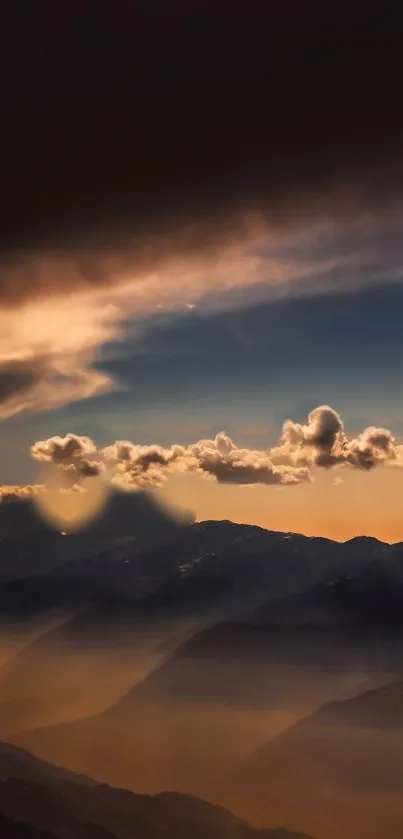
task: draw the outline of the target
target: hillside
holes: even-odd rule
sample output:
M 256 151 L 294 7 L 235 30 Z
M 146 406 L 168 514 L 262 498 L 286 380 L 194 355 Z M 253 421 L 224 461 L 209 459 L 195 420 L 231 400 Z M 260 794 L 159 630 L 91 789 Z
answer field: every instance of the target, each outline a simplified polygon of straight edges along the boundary
M 313 839 L 305 834 L 285 830 L 269 829 L 262 831 L 254 828 L 225 809 L 201 800 L 171 792 L 152 797 L 136 795 L 128 791 L 97 785 L 89 779 L 74 775 L 40 761 L 27 753 L 0 743 L 0 828 L 5 839 L 92 839 L 186 839 L 190 836 L 200 839 L 283 839 Z
M 360 694 L 350 699 L 327 704 L 314 714 L 300 721 L 261 748 L 228 780 L 225 801 L 236 801 L 240 812 L 265 824 L 270 819 L 280 820 L 287 813 L 291 826 L 298 825 L 309 832 L 318 833 L 326 839 L 338 839 L 341 835 L 351 839 L 361 836 L 376 839 L 380 836 L 397 836 L 401 834 L 403 823 L 402 782 L 403 756 L 403 683 L 399 681 Z

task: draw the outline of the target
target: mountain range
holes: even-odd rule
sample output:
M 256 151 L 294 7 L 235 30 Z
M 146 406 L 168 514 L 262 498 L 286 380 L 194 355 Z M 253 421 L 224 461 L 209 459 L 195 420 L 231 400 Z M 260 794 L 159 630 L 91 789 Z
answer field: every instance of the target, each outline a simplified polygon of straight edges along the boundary
M 29 578 L 33 575 L 48 572 L 69 562 L 91 557 L 114 548 L 118 553 L 122 545 L 130 544 L 131 554 L 155 544 L 165 543 L 180 533 L 181 529 L 192 523 L 192 514 L 167 511 L 151 494 L 145 492 L 131 493 L 110 491 L 101 516 L 87 523 L 78 531 L 67 534 L 57 530 L 45 521 L 32 498 L 0 498 L 0 581 Z
M 128 512 L 122 532 L 117 526 L 110 541 L 94 530 L 76 537 L 41 532 L 45 556 L 35 556 L 40 543 L 33 540 L 29 576 L 19 566 L 13 579 L 10 560 L 14 542 L 18 566 L 22 539 L 11 533 L 1 542 L 8 578 L 0 581 L 0 633 L 6 659 L 0 669 L 0 735 L 13 743 L 19 756 L 21 747 L 43 759 L 97 781 L 65 780 L 82 788 L 90 783 L 110 799 L 110 788 L 134 790 L 136 801 L 151 801 L 155 813 L 169 790 L 181 790 L 168 800 L 180 802 L 180 826 L 164 823 L 164 838 L 194 836 L 233 839 L 288 836 L 272 830 L 275 823 L 325 839 L 377 839 L 382 835 L 399 836 L 402 828 L 403 712 L 403 543 L 390 545 L 362 536 L 345 543 L 220 521 L 189 523 L 173 520 L 156 506 L 139 493 L 145 521 L 141 537 L 135 539 Z M 89 794 L 75 791 L 73 810 L 65 786 L 51 787 L 37 772 L 30 779 L 19 772 L 1 775 L 0 814 L 9 831 L 37 830 L 64 839 L 131 838 L 160 839 L 147 811 L 141 810 L 142 826 L 127 823 L 127 811 L 113 825 L 109 814 L 99 823 L 88 810 Z M 197 799 L 207 799 L 230 808 L 238 817 L 225 816 L 225 828 L 215 810 L 207 833 L 194 809 L 185 827 L 184 809 Z M 25 801 L 26 823 L 21 825 L 16 801 Z M 54 543 L 72 546 L 53 560 Z M 39 803 L 49 820 L 34 817 Z M 91 800 L 104 807 L 93 791 Z M 57 826 L 62 814 L 65 833 Z
M 267 656 L 299 664 L 332 655 L 335 666 L 340 658 L 346 664 L 346 648 L 352 665 L 358 657 L 361 663 L 364 654 L 357 630 L 365 624 L 364 608 L 378 609 L 377 620 L 383 633 L 389 620 L 391 633 L 388 655 L 391 661 L 401 653 L 393 649 L 399 629 L 403 558 L 402 544 L 390 546 L 371 539 L 359 538 L 343 544 L 317 538 L 268 531 L 255 527 L 223 521 L 186 525 L 174 523 L 167 536 L 163 526 L 159 538 L 154 531 L 148 548 L 135 548 L 129 536 L 108 549 L 66 562 L 44 573 L 40 562 L 32 564 L 32 576 L 0 583 L 0 621 L 8 645 L 12 629 L 17 632 L 21 648 L 0 670 L 0 689 L 5 713 L 0 715 L 0 732 L 5 737 L 24 728 L 71 719 L 104 710 L 167 658 L 176 648 L 204 629 L 213 633 L 196 642 L 221 646 L 226 635 L 229 643 L 245 650 L 242 667 L 254 648 L 253 660 Z M 264 706 L 270 705 L 270 693 L 264 692 L 260 664 L 255 671 L 262 685 L 246 699 Z M 348 627 L 348 608 L 355 627 L 356 645 L 344 644 Z M 161 512 L 140 495 L 140 508 L 145 507 L 154 523 Z M 375 665 L 376 638 L 370 654 L 366 638 L 367 669 Z M 239 677 L 241 667 L 235 678 L 244 691 L 249 681 Z M 315 707 L 329 695 L 320 693 Z M 66 544 L 77 537 L 59 537 Z M 316 632 L 312 622 L 321 625 L 321 634 Z M 217 680 L 205 678 L 205 684 L 217 684 Z M 94 685 L 101 685 L 94 702 Z M 112 676 L 103 678 L 107 667 Z M 304 632 L 305 644 L 299 642 Z
M 29 753 L 4 743 L 0 743 L 0 826 L 4 839 L 94 839 L 186 839 L 190 836 L 200 839 L 313 839 L 306 834 L 280 829 L 257 829 L 225 809 L 202 800 L 170 792 L 153 797 L 136 795 L 129 791 L 95 784 L 91 779 L 71 773 L 39 760 Z

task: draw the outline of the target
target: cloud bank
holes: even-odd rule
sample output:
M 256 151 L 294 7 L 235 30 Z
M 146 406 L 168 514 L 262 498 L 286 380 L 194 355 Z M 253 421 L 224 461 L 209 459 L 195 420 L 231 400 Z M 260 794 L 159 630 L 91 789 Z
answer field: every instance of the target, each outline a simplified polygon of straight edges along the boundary
M 213 439 L 203 439 L 189 445 L 175 444 L 169 447 L 136 444 L 130 441 L 118 441 L 100 450 L 90 438 L 70 434 L 65 437 L 56 436 L 34 443 L 30 455 L 39 462 L 53 465 L 71 480 L 71 485 L 80 487 L 82 481 L 101 474 L 113 484 L 128 490 L 160 488 L 170 476 L 192 474 L 224 484 L 244 486 L 257 484 L 266 485 L 291 486 L 312 481 L 316 470 L 351 469 L 367 472 L 379 466 L 402 468 L 403 464 L 403 449 L 389 429 L 368 426 L 357 437 L 348 438 L 342 418 L 332 407 L 325 405 L 316 408 L 309 414 L 306 425 L 288 419 L 284 422 L 279 445 L 260 450 L 240 447 L 223 431 Z
M 103 456 L 112 469 L 113 480 L 129 487 L 159 487 L 169 474 L 195 473 L 203 477 L 210 477 L 220 483 L 245 485 L 258 484 L 273 485 L 290 485 L 310 480 L 307 467 L 273 463 L 269 452 L 240 448 L 222 431 L 213 440 L 206 439 L 187 446 L 177 445 L 167 448 L 156 446 L 137 446 L 129 442 L 118 442 L 102 451 Z

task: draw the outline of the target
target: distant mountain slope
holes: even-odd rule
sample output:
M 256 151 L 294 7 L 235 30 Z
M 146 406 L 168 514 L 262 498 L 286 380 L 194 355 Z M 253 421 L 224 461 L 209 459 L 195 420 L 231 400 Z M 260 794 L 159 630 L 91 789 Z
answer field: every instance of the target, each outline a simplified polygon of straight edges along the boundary
M 290 658 L 291 639 L 287 658 L 281 659 L 281 636 L 248 624 L 224 624 L 198 634 L 107 710 L 100 714 L 68 723 L 53 725 L 13 735 L 13 741 L 48 759 L 96 776 L 113 784 L 128 786 L 143 792 L 154 792 L 172 786 L 194 794 L 210 797 L 225 772 L 266 738 L 275 734 L 330 699 L 348 696 L 381 676 L 375 667 L 357 670 L 355 662 L 343 662 L 343 650 L 325 667 L 315 661 L 315 650 L 311 651 L 311 662 L 307 665 L 306 656 L 302 655 L 302 664 L 298 667 L 298 639 L 292 638 L 294 657 Z
M 358 836 L 374 839 L 384 836 L 400 836 L 403 831 L 403 682 L 399 681 L 364 693 L 345 701 L 327 704 L 316 713 L 302 720 L 257 751 L 228 782 L 226 802 L 235 802 L 245 817 L 251 816 L 264 824 L 274 819 L 279 822 L 286 813 L 290 824 L 321 835 L 326 839 L 354 839 Z
M 260 528 L 223 521 L 198 523 L 181 529 L 166 543 L 134 554 L 130 542 L 98 555 L 63 565 L 47 574 L 0 585 L 0 615 L 22 621 L 28 613 L 63 609 L 64 622 L 43 634 L 0 670 L 0 689 L 4 705 L 0 710 L 0 736 L 13 736 L 22 730 L 99 713 L 133 687 L 136 706 L 147 699 L 226 703 L 235 706 L 308 713 L 330 698 L 341 698 L 366 686 L 366 680 L 387 669 L 394 673 L 400 666 L 403 634 L 403 568 L 402 545 L 392 546 L 361 537 L 342 544 L 323 539 L 266 531 Z M 138 681 L 187 638 L 202 629 L 206 630 L 191 642 L 137 690 Z M 302 679 L 301 668 L 308 668 Z
M 27 614 L 61 607 L 73 613 L 72 618 L 42 635 L 0 670 L 0 687 L 3 699 L 9 703 L 7 713 L 0 717 L 0 730 L 6 735 L 23 727 L 40 724 L 49 718 L 49 702 L 52 707 L 52 722 L 60 709 L 59 719 L 63 719 L 65 710 L 74 712 L 77 706 L 84 714 L 94 693 L 94 685 L 105 672 L 104 652 L 117 659 L 121 671 L 109 680 L 110 693 L 99 691 L 99 698 L 104 707 L 136 682 L 145 656 L 154 656 L 159 643 L 167 650 L 184 638 L 187 631 L 193 630 L 217 614 L 224 617 L 233 610 L 256 603 L 261 595 L 259 587 L 251 575 L 245 550 L 256 539 L 263 548 L 279 540 L 280 535 L 223 522 L 192 526 L 168 546 L 134 555 L 126 545 L 95 557 L 66 565 L 48 574 L 0 585 L 0 605 L 3 609 L 3 620 L 24 621 Z M 254 562 L 257 579 L 261 579 L 267 554 L 265 550 Z M 30 699 L 37 705 L 25 719 L 17 710 Z M 133 662 L 132 681 L 126 673 L 130 658 Z
M 88 779 L 79 777 L 46 764 L 19 750 L 0 743 L 0 826 L 4 839 L 102 839 L 186 839 L 197 839 L 313 839 L 307 835 L 282 829 L 267 829 L 263 831 L 254 828 L 225 809 L 202 800 L 171 792 L 152 797 L 136 795 L 128 791 L 95 784 Z
M 367 563 L 357 568 L 352 560 L 348 571 L 332 576 L 311 588 L 277 600 L 258 608 L 249 618 L 259 626 L 306 627 L 310 626 L 358 628 L 374 627 L 397 629 L 403 628 L 402 604 L 403 600 L 403 553 L 395 550 L 384 557 L 370 558 Z
M 60 767 L 46 761 L 44 761 L 22 748 L 18 748 L 10 743 L 0 741 L 0 777 L 4 779 L 11 777 L 16 777 L 21 780 L 32 781 L 45 784 L 51 788 L 56 787 L 59 781 L 63 782 L 72 781 L 88 786 L 95 785 L 95 782 L 90 777 L 79 774 Z
M 49 573 L 7 583 L 0 586 L 0 617 L 77 604 L 106 593 L 135 598 L 155 592 L 160 585 L 180 579 L 186 580 L 188 589 L 193 578 L 199 589 L 213 584 L 226 591 L 233 615 L 252 608 L 265 600 L 301 591 L 333 574 L 355 571 L 372 560 L 374 552 L 372 540 L 363 540 L 363 545 L 342 544 L 319 538 L 273 532 L 247 525 L 237 525 L 230 522 L 204 522 L 183 528 L 171 527 L 168 540 L 167 531 L 154 519 L 144 545 L 127 540 L 103 552 L 62 565 Z M 379 544 L 386 563 L 389 557 L 395 557 L 398 547 Z M 59 537 L 64 544 L 74 544 L 75 537 Z M 153 547 L 156 536 L 164 543 Z
M 186 580 L 186 593 L 191 589 L 193 580 L 202 594 L 214 585 L 228 600 L 227 618 L 252 609 L 265 601 L 299 592 L 334 575 L 357 573 L 368 564 L 376 562 L 387 570 L 393 567 L 403 580 L 403 545 L 388 545 L 362 537 L 343 544 L 324 539 L 268 531 L 261 528 L 224 521 L 203 522 L 185 527 L 162 512 L 147 495 L 139 494 L 136 501 L 118 494 L 100 521 L 76 536 L 47 535 L 43 545 L 32 543 L 30 554 L 31 576 L 0 584 L 0 621 L 11 615 L 24 615 L 57 608 L 73 608 L 106 594 L 133 599 L 155 593 L 161 586 Z M 18 553 L 21 541 L 13 536 L 8 549 Z M 217 595 L 217 618 L 222 618 L 221 597 Z M 3 571 L 9 563 L 5 555 L 1 564 Z M 4 546 L 7 542 L 0 542 L 0 558 Z M 111 530 L 105 529 L 111 516 Z M 117 521 L 121 523 L 121 530 L 117 530 Z M 47 563 L 51 570 L 45 573 Z M 100 551 L 100 538 L 104 548 Z M 69 550 L 72 556 L 68 563 Z
M 403 680 L 396 682 L 391 682 L 379 688 L 367 691 L 343 702 L 333 702 L 326 705 L 317 712 L 316 718 L 320 723 L 328 725 L 345 725 L 367 729 L 390 731 L 403 731 Z
M 333 576 L 302 592 L 275 599 L 251 612 L 247 620 L 219 623 L 196 633 L 154 670 L 103 713 L 61 725 L 46 726 L 30 732 L 22 719 L 12 738 L 45 757 L 92 774 L 99 765 L 104 766 L 104 779 L 112 783 L 130 785 L 148 793 L 173 785 L 193 793 L 210 795 L 213 783 L 228 766 L 260 742 L 333 699 L 343 699 L 402 671 L 403 635 L 403 589 L 398 551 L 384 563 L 375 544 L 376 554 L 361 562 L 354 573 Z M 210 604 L 210 615 L 214 615 L 217 595 L 222 596 L 219 586 L 209 588 L 210 574 L 197 571 L 179 578 L 149 597 L 138 601 L 127 624 L 129 638 L 139 631 L 143 641 L 147 634 L 168 636 L 169 620 L 195 616 L 201 623 L 205 604 Z M 80 627 L 78 638 L 83 640 L 86 615 L 67 626 L 69 630 Z M 94 639 L 102 639 L 99 615 L 93 625 Z M 366 540 L 354 541 L 355 550 L 366 544 Z M 22 684 L 21 671 L 16 669 L 17 683 Z M 223 614 L 229 601 L 221 600 Z M 277 576 L 288 572 L 283 565 Z M 34 645 L 43 656 L 43 646 Z M 299 563 L 304 566 L 304 553 Z M 287 567 L 287 554 L 282 557 Z M 104 628 L 110 626 L 105 618 Z
M 23 822 L 15 821 L 0 813 L 0 836 L 4 839 L 56 839 L 55 834 L 52 834 L 47 831 L 38 830 L 33 826 Z
M 5 633 L 11 622 L 14 626 L 45 617 L 63 623 L 38 638 L 0 671 L 0 687 L 3 701 L 17 703 L 15 716 L 8 712 L 6 721 L 0 720 L 0 732 L 5 736 L 21 728 L 100 710 L 138 681 L 138 657 L 148 645 L 147 654 L 162 642 L 166 651 L 184 639 L 189 632 L 218 621 L 235 618 L 269 599 L 298 591 L 339 570 L 346 561 L 342 546 L 325 540 L 267 531 L 260 528 L 223 521 L 199 523 L 186 528 L 176 528 L 175 533 L 164 545 L 136 552 L 128 540 L 102 553 L 62 565 L 48 573 L 0 584 L 0 615 Z M 110 692 L 99 692 L 99 703 L 91 705 L 94 685 L 103 675 L 105 669 L 99 655 L 102 649 L 108 650 L 108 656 L 134 656 L 133 680 L 129 683 L 125 672 L 109 680 Z M 17 712 L 22 703 L 31 700 L 38 704 L 25 721 Z M 45 705 L 53 707 L 51 717 Z M 74 537 L 60 537 L 65 542 Z
M 272 601 L 256 610 L 246 620 L 221 623 L 198 632 L 179 648 L 174 655 L 152 673 L 123 701 L 127 704 L 134 697 L 218 702 L 266 707 L 295 705 L 315 685 L 316 702 L 320 703 L 320 682 L 326 687 L 326 681 L 333 671 L 341 693 L 354 687 L 354 675 L 364 674 L 381 676 L 387 668 L 392 672 L 400 669 L 403 640 L 403 583 L 392 567 L 385 569 L 377 560 L 353 574 L 339 576 L 305 591 Z M 301 667 L 306 669 L 301 681 Z M 337 684 L 331 689 L 337 692 Z

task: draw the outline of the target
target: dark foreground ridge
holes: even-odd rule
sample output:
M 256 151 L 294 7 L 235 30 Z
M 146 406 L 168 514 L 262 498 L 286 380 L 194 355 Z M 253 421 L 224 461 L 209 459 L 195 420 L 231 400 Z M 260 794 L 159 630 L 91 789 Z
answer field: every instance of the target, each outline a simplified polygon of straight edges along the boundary
M 193 836 L 199 839 L 313 839 L 306 834 L 280 829 L 258 830 L 235 816 L 226 809 L 192 797 L 173 792 L 162 793 L 154 796 L 140 796 L 128 791 L 96 784 L 89 779 L 60 769 L 8 744 L 0 743 L 0 822 L 1 836 L 5 839 L 188 839 Z

